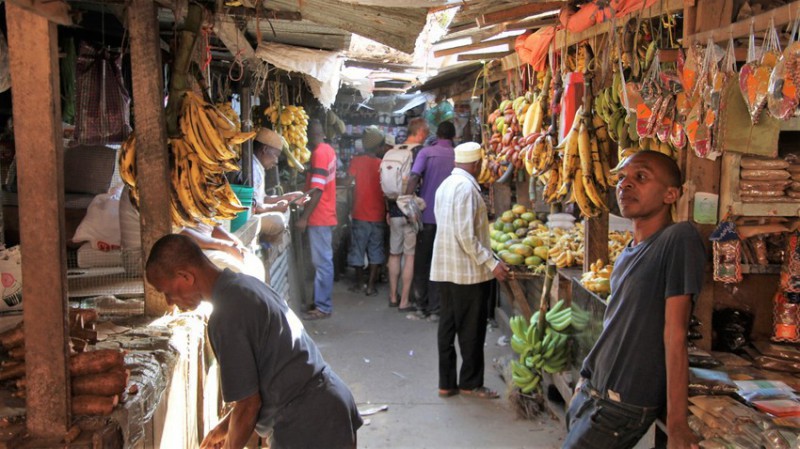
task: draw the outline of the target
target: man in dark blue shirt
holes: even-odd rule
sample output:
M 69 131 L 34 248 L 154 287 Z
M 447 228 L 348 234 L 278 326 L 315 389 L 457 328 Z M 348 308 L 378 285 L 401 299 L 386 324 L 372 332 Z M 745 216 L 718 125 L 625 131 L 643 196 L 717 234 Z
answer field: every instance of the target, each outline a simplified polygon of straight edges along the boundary
M 188 237 L 181 235 L 166 235 L 154 244 L 146 265 L 147 279 L 156 289 L 164 294 L 168 303 L 184 310 L 193 310 L 205 299 L 212 301 L 213 309 L 208 324 L 209 339 L 220 366 L 222 394 L 225 401 L 234 403 L 233 409 L 204 439 L 201 449 L 221 447 L 236 449 L 244 447 L 254 430 L 262 437 L 270 435 L 270 448 L 306 448 L 319 447 L 348 449 L 356 447 L 356 432 L 362 422 L 350 391 L 325 362 L 298 318 L 283 300 L 263 282 L 253 277 L 218 268 L 209 261 L 198 246 Z
M 681 174 L 673 159 L 657 152 L 645 151 L 632 156 L 620 170 L 617 197 L 622 215 L 633 221 L 634 239 L 616 260 L 611 279 L 611 294 L 605 314 L 603 331 L 582 365 L 579 387 L 569 406 L 567 421 L 568 432 L 563 448 L 629 448 L 634 446 L 665 407 L 669 448 L 697 448 L 697 441 L 687 424 L 688 402 L 688 375 L 687 330 L 693 302 L 702 288 L 704 267 L 706 258 L 702 238 L 689 222 L 672 223 L 671 209 L 681 194 Z

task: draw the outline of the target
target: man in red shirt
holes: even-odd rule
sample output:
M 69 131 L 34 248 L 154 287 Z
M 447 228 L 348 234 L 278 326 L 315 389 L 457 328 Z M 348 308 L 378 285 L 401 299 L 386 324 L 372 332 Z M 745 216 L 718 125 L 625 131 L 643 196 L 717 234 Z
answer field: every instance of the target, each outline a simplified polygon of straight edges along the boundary
M 311 252 L 312 262 L 315 268 L 314 291 L 315 308 L 302 317 L 307 320 L 315 320 L 329 318 L 333 311 L 332 296 L 334 277 L 334 270 L 332 244 L 332 228 L 337 225 L 336 206 L 336 173 L 337 159 L 334 149 L 324 142 L 324 133 L 321 123 L 313 119 L 309 125 L 308 135 L 311 152 L 311 169 L 307 172 L 306 187 L 307 194 L 310 198 L 305 206 L 301 216 L 295 224 L 300 233 L 307 229 Z
M 378 293 L 374 285 L 381 265 L 385 262 L 384 239 L 386 225 L 385 204 L 380 183 L 380 168 L 381 160 L 376 153 L 384 147 L 385 135 L 376 127 L 368 127 L 364 133 L 362 139 L 364 153 L 353 158 L 350 163 L 348 183 L 355 181 L 353 198 L 351 243 L 348 255 L 348 264 L 356 268 L 356 279 L 351 291 L 363 290 L 368 297 Z M 363 285 L 364 256 L 366 252 L 369 264 L 369 277 L 367 285 Z

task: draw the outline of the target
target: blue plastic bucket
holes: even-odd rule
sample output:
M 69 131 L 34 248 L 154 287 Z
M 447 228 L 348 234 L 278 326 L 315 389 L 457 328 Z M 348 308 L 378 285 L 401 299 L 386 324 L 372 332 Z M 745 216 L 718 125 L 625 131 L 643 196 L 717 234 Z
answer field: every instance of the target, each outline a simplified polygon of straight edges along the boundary
M 231 222 L 231 232 L 234 232 L 244 225 L 250 217 L 253 200 L 253 196 L 254 188 L 250 186 L 231 184 L 231 187 L 233 191 L 242 204 L 247 207 L 247 210 L 239 213 L 237 215 Z

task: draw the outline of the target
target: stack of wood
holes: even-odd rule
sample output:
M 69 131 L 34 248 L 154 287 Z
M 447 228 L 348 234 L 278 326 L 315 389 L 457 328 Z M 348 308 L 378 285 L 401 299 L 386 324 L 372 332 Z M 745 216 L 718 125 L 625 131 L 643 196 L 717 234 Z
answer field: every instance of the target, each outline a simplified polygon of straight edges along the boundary
M 109 415 L 118 403 L 127 386 L 130 374 L 124 363 L 124 352 L 118 349 L 86 350 L 88 344 L 97 342 L 97 335 L 93 328 L 98 315 L 93 309 L 70 309 L 70 335 L 72 348 L 77 352 L 70 356 L 69 367 L 71 379 L 72 403 L 72 413 L 78 415 Z M 25 398 L 27 383 L 25 376 L 24 322 L 17 326 L 0 334 L 0 344 L 6 351 L 8 358 L 0 363 L 0 381 L 15 380 L 16 391 L 12 395 Z
M 778 158 L 770 158 L 747 156 L 741 159 L 740 181 L 739 190 L 741 201 L 747 203 L 761 203 L 793 201 L 787 192 L 792 183 L 792 176 L 789 171 L 790 164 L 785 160 Z

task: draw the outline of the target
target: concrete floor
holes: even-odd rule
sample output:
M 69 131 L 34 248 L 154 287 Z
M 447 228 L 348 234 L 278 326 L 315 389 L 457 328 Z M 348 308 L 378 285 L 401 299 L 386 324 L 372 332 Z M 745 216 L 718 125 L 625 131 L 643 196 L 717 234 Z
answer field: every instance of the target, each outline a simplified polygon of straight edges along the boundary
M 506 396 L 506 385 L 492 365 L 493 359 L 511 354 L 510 346 L 497 346 L 498 338 L 502 335 L 497 328 L 487 333 L 485 385 L 501 393 L 501 399 L 489 400 L 457 396 L 445 400 L 437 396 L 438 368 L 436 342 L 436 324 L 425 321 L 411 321 L 396 309 L 387 307 L 388 285 L 379 285 L 377 296 L 368 297 L 347 291 L 350 280 L 345 276 L 334 287 L 334 314 L 330 319 L 305 323 L 307 330 L 320 348 L 325 359 L 350 387 L 361 410 L 380 405 L 388 405 L 388 410 L 365 418 L 370 422 L 359 430 L 358 448 L 559 448 L 565 434 L 563 425 L 546 413 L 533 420 L 518 419 Z

